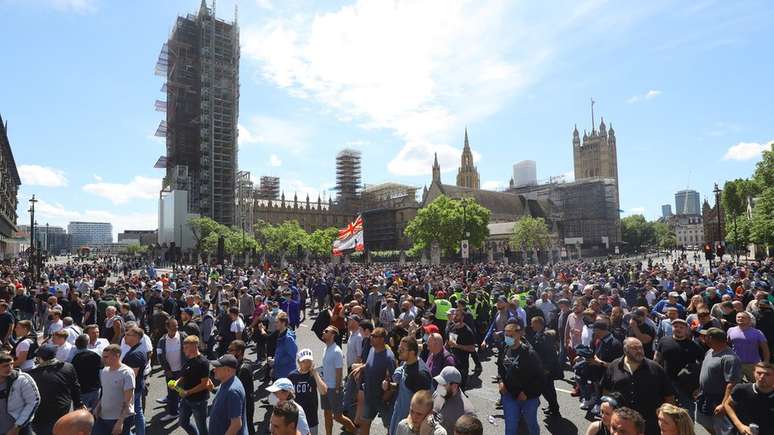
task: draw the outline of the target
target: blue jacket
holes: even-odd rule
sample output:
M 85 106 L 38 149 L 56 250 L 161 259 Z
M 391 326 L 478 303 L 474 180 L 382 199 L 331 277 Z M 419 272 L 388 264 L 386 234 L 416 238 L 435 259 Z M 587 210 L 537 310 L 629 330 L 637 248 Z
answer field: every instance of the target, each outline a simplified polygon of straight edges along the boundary
M 300 303 L 296 300 L 292 299 L 288 299 L 280 303 L 280 309 L 288 314 L 288 322 L 290 327 L 295 328 L 299 326 L 300 322 Z
M 286 331 L 278 336 L 276 350 L 274 358 L 274 379 L 285 378 L 289 375 L 289 373 L 296 369 L 296 358 L 297 350 L 296 339 L 294 331 L 287 329 Z

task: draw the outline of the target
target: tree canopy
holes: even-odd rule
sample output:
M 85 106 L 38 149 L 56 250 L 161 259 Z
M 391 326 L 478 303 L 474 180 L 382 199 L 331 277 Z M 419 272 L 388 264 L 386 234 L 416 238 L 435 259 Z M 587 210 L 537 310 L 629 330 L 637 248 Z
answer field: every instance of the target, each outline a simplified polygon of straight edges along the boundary
M 413 251 L 429 248 L 432 241 L 437 241 L 444 252 L 449 256 L 457 251 L 465 233 L 469 233 L 468 239 L 470 246 L 475 248 L 480 247 L 489 234 L 488 227 L 490 211 L 476 202 L 474 198 L 466 198 L 458 200 L 441 195 L 425 207 L 419 210 L 416 216 L 409 223 L 405 229 L 405 233 L 414 243 Z
M 511 247 L 515 250 L 523 250 L 527 252 L 546 249 L 550 246 L 551 242 L 550 232 L 548 226 L 542 218 L 523 217 L 515 223 L 510 240 Z

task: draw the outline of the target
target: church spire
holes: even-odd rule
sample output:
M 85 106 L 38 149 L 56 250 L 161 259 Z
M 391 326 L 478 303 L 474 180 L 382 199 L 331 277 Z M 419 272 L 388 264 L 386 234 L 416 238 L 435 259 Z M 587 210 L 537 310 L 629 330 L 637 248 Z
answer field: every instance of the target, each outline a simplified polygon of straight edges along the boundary
M 434 163 L 432 169 L 432 181 L 433 183 L 437 182 L 439 184 L 441 183 L 440 174 L 440 166 L 438 162 L 437 156 L 436 152 L 434 158 Z
M 465 150 L 469 150 L 470 148 L 469 144 L 467 128 L 465 126 L 464 143 L 464 148 Z

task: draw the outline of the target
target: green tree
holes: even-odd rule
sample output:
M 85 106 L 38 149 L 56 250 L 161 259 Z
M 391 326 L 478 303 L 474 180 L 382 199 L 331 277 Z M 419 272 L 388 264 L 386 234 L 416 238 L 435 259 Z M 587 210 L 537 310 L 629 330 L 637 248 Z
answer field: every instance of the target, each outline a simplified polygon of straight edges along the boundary
M 666 223 L 660 222 L 654 222 L 652 225 L 654 231 L 656 243 L 660 248 L 665 249 L 672 249 L 676 247 L 677 241 L 676 235 L 672 229 Z
M 489 234 L 488 227 L 490 211 L 476 202 L 473 198 L 466 198 L 459 200 L 450 199 L 446 195 L 441 195 L 425 207 L 419 210 L 415 218 L 411 220 L 405 229 L 405 233 L 414 243 L 414 252 L 428 248 L 433 241 L 437 241 L 442 249 L 448 256 L 458 251 L 464 232 L 469 233 L 468 239 L 471 247 L 480 247 Z
M 307 244 L 308 233 L 299 225 L 297 221 L 293 220 L 284 222 L 282 224 L 271 226 L 267 226 L 262 229 L 263 236 L 266 242 L 266 250 L 273 254 L 279 255 L 284 257 L 297 251 L 299 247 L 305 247 Z
M 774 244 L 774 187 L 769 187 L 763 191 L 761 195 L 757 197 L 756 203 L 753 212 L 751 223 L 750 233 L 752 241 L 767 247 Z
M 546 250 L 551 244 L 551 236 L 548 226 L 542 218 L 523 217 L 515 223 L 510 240 L 510 244 L 513 249 L 519 251 L 531 252 L 535 251 Z
M 211 218 L 205 217 L 190 217 L 187 222 L 190 227 L 196 244 L 195 249 L 197 252 L 214 253 L 217 248 L 217 241 L 220 235 L 226 235 L 230 229 L 224 225 L 220 224 Z
M 130 255 L 136 255 L 141 254 L 139 255 L 145 254 L 148 250 L 148 246 L 142 245 L 138 243 L 130 243 L 125 249 L 126 253 Z
M 224 235 L 224 249 L 227 254 L 234 256 L 241 256 L 246 255 L 247 252 L 259 249 L 259 243 L 251 234 L 243 232 L 234 228 L 230 228 Z
M 774 140 L 768 144 L 770 149 L 763 151 L 762 156 L 762 160 L 757 163 L 755 172 L 753 176 L 753 180 L 760 194 L 764 190 L 774 187 Z
M 338 237 L 338 229 L 334 227 L 328 227 L 330 228 L 318 229 L 308 235 L 306 249 L 313 255 L 319 257 L 331 256 L 333 241 Z
M 627 244 L 627 249 L 632 250 L 638 250 L 644 247 L 656 245 L 656 233 L 653 224 L 648 222 L 643 215 L 631 215 L 621 219 L 622 240 Z

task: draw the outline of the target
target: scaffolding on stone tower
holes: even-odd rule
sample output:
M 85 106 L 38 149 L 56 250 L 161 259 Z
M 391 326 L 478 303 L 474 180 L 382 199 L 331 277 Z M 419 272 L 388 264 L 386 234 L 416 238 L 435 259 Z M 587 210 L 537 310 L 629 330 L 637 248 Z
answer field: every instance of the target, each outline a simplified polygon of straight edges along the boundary
M 346 202 L 354 200 L 359 197 L 361 186 L 361 151 L 350 149 L 344 149 L 336 155 L 336 184 L 335 189 L 337 192 L 337 200 L 340 202 Z

